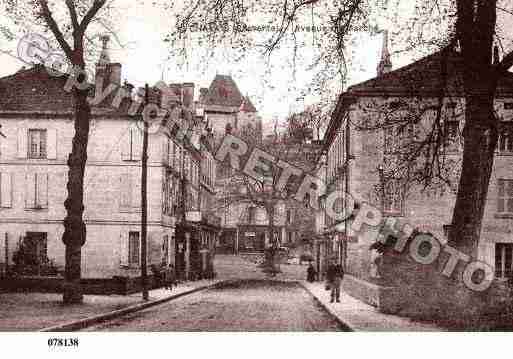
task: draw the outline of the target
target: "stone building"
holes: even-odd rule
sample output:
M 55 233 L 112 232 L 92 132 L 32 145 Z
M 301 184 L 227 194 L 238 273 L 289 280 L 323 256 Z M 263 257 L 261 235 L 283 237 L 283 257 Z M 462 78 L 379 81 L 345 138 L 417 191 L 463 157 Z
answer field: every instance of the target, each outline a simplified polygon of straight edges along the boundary
M 392 70 L 385 37 L 383 49 L 377 77 L 350 87 L 340 96 L 325 136 L 323 145 L 325 169 L 319 173 L 326 183 L 328 191 L 339 190 L 359 199 L 356 204 L 365 202 L 379 209 L 386 218 L 396 218 L 422 231 L 431 233 L 437 238 L 444 242 L 450 229 L 456 193 L 456 187 L 423 191 L 420 185 L 405 187 L 383 176 L 383 167 L 395 158 L 394 148 L 403 140 L 393 126 L 372 130 L 364 130 L 359 125 L 365 121 L 369 123 L 386 111 L 395 108 L 400 104 L 408 104 L 417 109 L 438 104 L 440 89 L 446 91 L 441 103 L 446 137 L 445 149 L 446 159 L 454 162 L 454 179 L 458 175 L 461 162 L 465 103 L 461 87 L 462 65 L 460 55 L 457 50 L 448 51 L 447 55 L 440 52 L 434 53 L 404 67 Z M 512 276 L 513 250 L 513 159 L 513 74 L 508 73 L 499 80 L 495 101 L 495 109 L 501 120 L 500 136 L 488 193 L 477 257 L 494 268 L 497 281 L 505 281 Z M 382 279 L 378 269 L 379 255 L 369 249 L 375 239 L 372 235 L 351 232 L 352 220 L 336 222 L 322 210 L 317 214 L 318 246 L 318 265 L 323 268 L 327 257 L 334 256 L 342 262 L 348 274 L 345 281 L 346 289 L 352 294 L 374 305 L 379 305 L 385 301 L 381 297 L 386 288 L 379 287 Z M 426 111 L 425 116 L 432 119 L 436 112 Z M 408 116 L 405 112 L 398 111 L 399 116 Z M 413 132 L 406 131 L 405 137 Z M 447 72 L 440 71 L 446 66 Z
M 74 133 L 73 120 L 73 100 L 70 92 L 66 91 L 67 75 L 51 76 L 43 66 L 37 65 L 0 79 L 0 116 L 4 138 L 0 139 L 1 216 L 0 221 L 0 262 L 11 267 L 22 246 L 28 269 L 24 269 L 27 275 L 43 275 L 46 267 L 55 267 L 60 273 L 64 267 L 63 220 L 65 214 L 64 201 L 66 197 L 67 161 Z M 111 62 L 106 47 L 106 39 L 100 60 L 96 66 L 96 91 L 106 88 L 108 84 L 115 84 L 118 90 L 126 91 L 116 106 L 115 92 L 93 107 L 92 112 L 84 190 L 84 218 L 87 228 L 87 240 L 82 250 L 82 278 L 136 277 L 140 275 L 141 171 L 142 134 L 140 112 L 132 112 L 130 107 L 135 103 L 136 96 L 132 92 L 133 86 L 121 83 L 121 64 Z M 148 153 L 148 265 L 176 263 L 181 260 L 180 249 L 185 251 L 185 261 L 190 267 L 190 247 L 181 247 L 175 239 L 178 213 L 177 200 L 181 193 L 180 184 L 184 182 L 188 209 L 200 213 L 201 191 L 203 184 L 210 191 L 215 175 L 212 169 L 212 148 L 174 140 L 167 130 L 149 134 Z M 182 90 L 182 97 L 169 99 L 176 106 L 183 106 L 184 112 L 195 113 L 191 91 Z M 212 233 L 197 246 L 205 249 L 212 248 L 216 235 Z
M 217 74 L 208 88 L 201 88 L 198 100 L 198 104 L 203 108 L 208 119 L 209 123 L 217 142 L 225 133 L 228 126 L 234 135 L 240 135 L 247 134 L 249 138 L 254 136 L 258 139 L 262 138 L 262 121 L 255 107 L 248 96 L 242 95 L 234 79 L 229 75 L 225 75 Z

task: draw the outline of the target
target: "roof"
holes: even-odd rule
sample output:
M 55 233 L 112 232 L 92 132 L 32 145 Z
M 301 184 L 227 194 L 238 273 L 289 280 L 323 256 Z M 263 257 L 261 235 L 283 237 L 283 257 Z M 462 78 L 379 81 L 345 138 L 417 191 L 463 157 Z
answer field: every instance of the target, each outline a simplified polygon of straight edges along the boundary
M 388 72 L 367 81 L 349 87 L 346 93 L 355 96 L 373 96 L 377 95 L 392 96 L 436 96 L 443 85 L 442 67 L 445 54 L 439 51 L 401 68 Z M 463 84 L 463 60 L 460 54 L 454 50 L 449 50 L 447 57 L 447 75 L 446 92 L 448 96 L 462 96 Z M 498 97 L 513 97 L 513 73 L 508 73 L 499 80 L 496 95 Z
M 339 96 L 336 107 L 333 113 L 324 138 L 323 150 L 327 149 L 334 137 L 335 133 L 343 121 L 343 116 L 358 97 L 392 97 L 396 96 L 411 97 L 425 97 L 438 96 L 443 84 L 442 65 L 445 54 L 439 51 L 410 64 L 350 87 Z M 447 69 L 446 92 L 447 96 L 463 96 L 463 59 L 458 51 L 450 50 L 447 57 Z M 498 82 L 495 97 L 500 98 L 513 98 L 513 73 L 507 72 Z
M 229 107 L 231 112 L 238 110 L 246 112 L 257 112 L 256 108 L 254 107 L 249 98 L 242 95 L 236 83 L 230 75 L 223 75 L 217 74 L 207 90 L 200 89 L 200 102 L 205 105 L 212 106 L 218 110 L 222 107 Z
M 0 111 L 19 111 L 42 112 L 65 112 L 72 111 L 73 107 L 73 101 L 72 94 L 64 90 L 64 86 L 66 82 L 66 77 L 52 77 L 46 72 L 42 66 L 36 66 L 29 69 L 23 69 L 12 75 L 0 79 Z
M 28 69 L 23 69 L 14 74 L 0 78 L 0 112 L 5 113 L 33 113 L 56 114 L 68 114 L 73 113 L 74 109 L 73 104 L 74 102 L 72 94 L 64 89 L 67 79 L 67 75 L 59 76 L 50 76 L 44 66 L 40 65 L 36 65 Z M 126 115 L 128 110 L 129 100 L 125 99 L 119 109 L 109 106 L 108 100 L 113 98 L 110 95 L 104 102 L 97 106 L 93 107 L 93 113 L 97 114 Z
M 241 105 L 241 111 L 244 112 L 252 113 L 256 113 L 257 111 L 255 107 L 248 96 L 245 96 Z

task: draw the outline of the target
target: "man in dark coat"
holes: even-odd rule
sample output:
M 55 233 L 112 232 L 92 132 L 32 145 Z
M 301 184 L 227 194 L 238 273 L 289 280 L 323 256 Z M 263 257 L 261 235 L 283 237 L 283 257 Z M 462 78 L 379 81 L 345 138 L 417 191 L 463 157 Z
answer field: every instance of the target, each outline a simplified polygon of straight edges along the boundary
M 307 270 L 307 281 L 310 282 L 314 282 L 316 279 L 317 273 L 311 261 L 310 260 Z
M 337 263 L 333 260 L 331 260 L 328 266 L 326 274 L 327 285 L 328 285 L 331 291 L 331 304 L 336 300 L 336 302 L 340 302 L 340 289 L 342 278 L 343 280 L 344 273 L 341 265 Z

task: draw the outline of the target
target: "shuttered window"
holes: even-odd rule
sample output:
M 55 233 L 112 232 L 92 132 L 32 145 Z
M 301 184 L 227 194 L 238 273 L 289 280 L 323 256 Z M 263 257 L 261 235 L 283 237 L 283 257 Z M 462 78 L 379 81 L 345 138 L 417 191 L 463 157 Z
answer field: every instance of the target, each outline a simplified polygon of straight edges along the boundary
M 139 232 L 134 231 L 130 231 L 129 233 L 128 250 L 128 264 L 131 265 L 139 265 L 140 257 L 140 241 Z
M 25 207 L 29 209 L 43 209 L 48 208 L 48 173 L 35 173 L 33 174 L 26 174 L 25 189 Z
M 142 147 L 142 133 L 140 129 L 135 126 L 129 128 L 123 144 L 122 155 L 122 159 L 125 161 L 138 161 L 141 159 Z
M 134 210 L 138 211 L 141 207 L 141 179 L 137 172 L 127 171 L 121 175 L 120 186 L 120 211 Z
M 495 274 L 496 278 L 511 278 L 513 273 L 512 269 L 513 257 L 513 243 L 495 243 Z
M 497 211 L 500 213 L 513 213 L 513 180 L 505 179 L 499 179 L 498 182 L 498 206 Z
M 40 159 L 47 158 L 47 134 L 46 130 L 42 129 L 29 129 L 28 136 L 28 157 L 32 159 Z
M 8 208 L 12 207 L 12 175 L 11 173 L 7 173 L 3 172 L 5 173 L 0 173 L 0 207 L 4 208 Z

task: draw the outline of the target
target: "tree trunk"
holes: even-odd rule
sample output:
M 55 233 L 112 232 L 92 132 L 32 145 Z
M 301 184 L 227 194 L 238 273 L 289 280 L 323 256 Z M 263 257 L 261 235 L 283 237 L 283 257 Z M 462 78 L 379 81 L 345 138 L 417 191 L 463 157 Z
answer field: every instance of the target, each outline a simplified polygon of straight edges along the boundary
M 494 92 L 488 92 L 475 95 L 467 95 L 466 100 L 463 160 L 458 192 L 452 219 L 452 228 L 449 234 L 449 244 L 467 254 L 476 257 L 490 178 L 493 169 L 494 155 L 498 137 L 497 122 L 493 114 Z
M 88 92 L 83 90 L 74 89 L 74 124 L 75 132 L 72 143 L 72 151 L 68 158 L 68 181 L 67 186 L 68 196 L 64 203 L 66 211 L 66 216 L 64 219 L 64 233 L 62 239 L 65 245 L 65 281 L 63 291 L 63 302 L 69 304 L 82 302 L 83 298 L 81 283 L 81 248 L 84 244 L 86 239 L 86 228 L 83 218 L 84 205 L 83 202 L 85 165 L 87 160 L 87 149 L 89 130 L 89 122 L 91 113 L 91 109 L 87 100 Z

